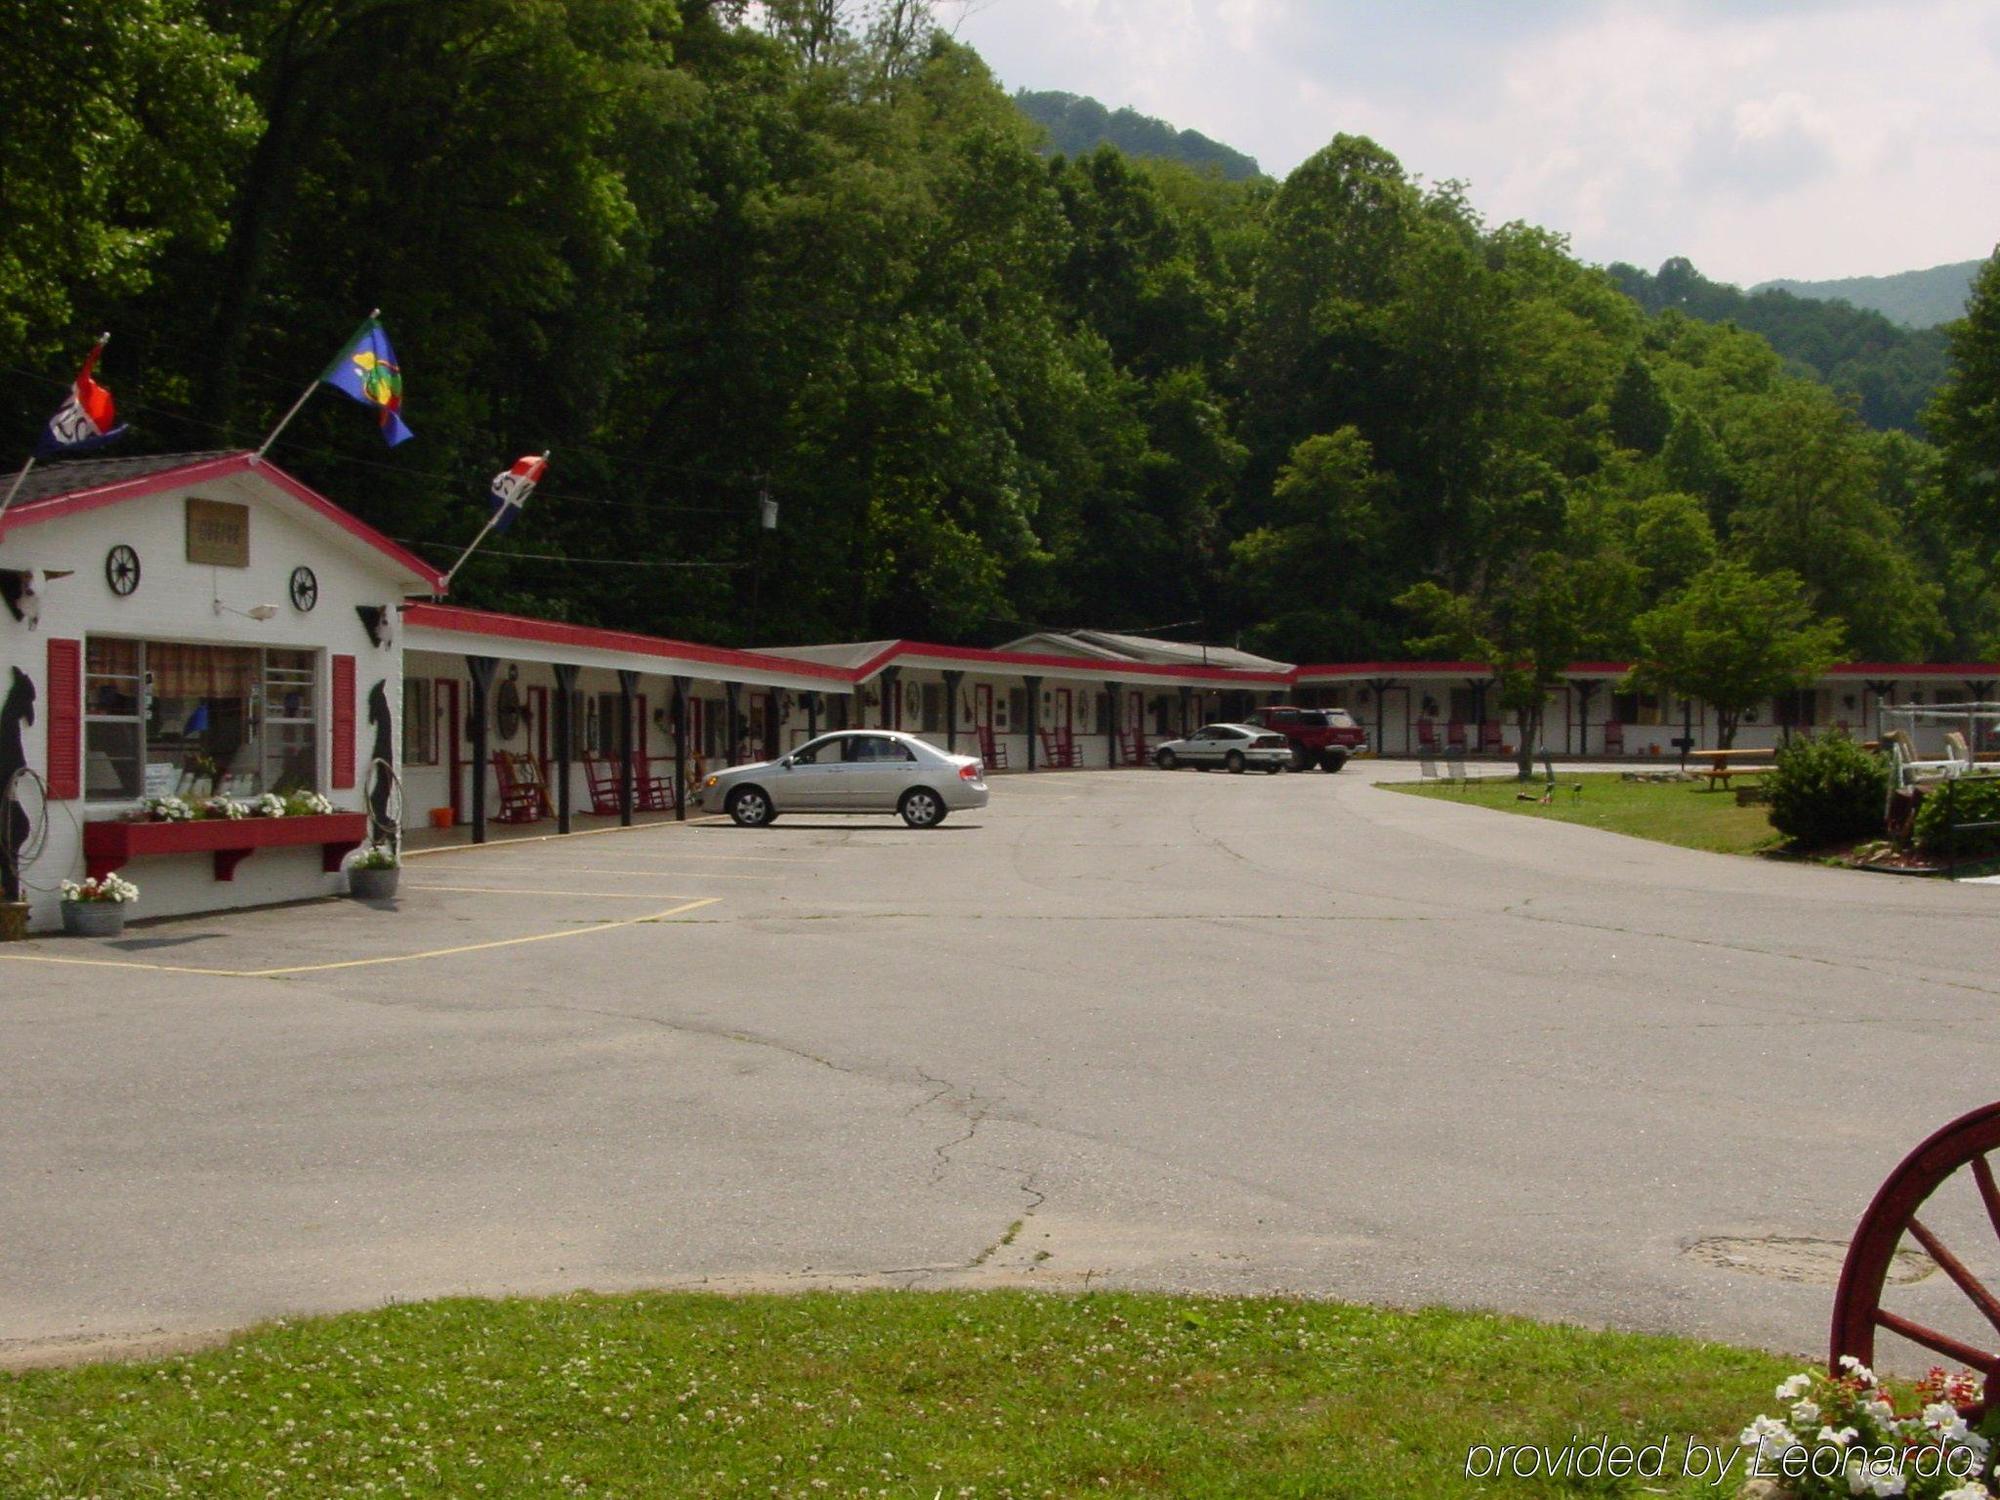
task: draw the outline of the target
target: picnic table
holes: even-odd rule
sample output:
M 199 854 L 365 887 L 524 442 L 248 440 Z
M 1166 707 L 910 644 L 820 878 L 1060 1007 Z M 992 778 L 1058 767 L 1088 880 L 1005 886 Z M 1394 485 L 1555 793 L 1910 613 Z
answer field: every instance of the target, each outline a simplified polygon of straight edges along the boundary
M 1773 752 L 1763 749 L 1703 749 L 1689 751 L 1689 760 L 1706 763 L 1696 767 L 1696 773 L 1707 777 L 1709 790 L 1714 791 L 1719 784 L 1727 786 L 1733 777 L 1763 775 L 1776 769 L 1771 762 Z

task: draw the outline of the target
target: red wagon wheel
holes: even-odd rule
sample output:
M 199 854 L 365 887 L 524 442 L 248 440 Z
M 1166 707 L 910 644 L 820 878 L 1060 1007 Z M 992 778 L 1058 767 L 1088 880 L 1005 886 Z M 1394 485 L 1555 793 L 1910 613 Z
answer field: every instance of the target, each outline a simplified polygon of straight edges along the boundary
M 1986 1376 L 1987 1396 L 1965 1412 L 1970 1421 L 2000 1397 L 1994 1387 L 2000 1374 L 2000 1300 L 1918 1216 L 1918 1212 L 1941 1186 L 1968 1169 L 1996 1239 L 2000 1239 L 2000 1188 L 1987 1154 L 2000 1148 L 2000 1101 L 1965 1114 L 1933 1134 L 1911 1152 L 1884 1181 L 1860 1221 L 1845 1260 L 1834 1303 L 1829 1362 L 1835 1376 L 1845 1354 L 1872 1365 L 1877 1329 L 1886 1329 Z M 1894 1256 L 1906 1232 L 1953 1282 L 1994 1331 L 1993 1349 L 1984 1349 L 1881 1306 Z

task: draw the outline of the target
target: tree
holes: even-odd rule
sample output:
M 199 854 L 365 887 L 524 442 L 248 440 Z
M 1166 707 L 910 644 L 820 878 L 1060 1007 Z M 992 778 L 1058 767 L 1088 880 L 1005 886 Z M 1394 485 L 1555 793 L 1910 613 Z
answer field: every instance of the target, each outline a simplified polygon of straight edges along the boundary
M 1492 578 L 1482 593 L 1455 593 L 1428 579 L 1404 591 L 1395 601 L 1416 619 L 1423 633 L 1408 640 L 1409 649 L 1418 655 L 1470 659 L 1481 663 L 1496 680 L 1501 706 L 1516 715 L 1518 773 L 1523 780 L 1531 778 L 1548 698 L 1574 663 L 1602 649 L 1628 613 L 1638 577 L 1631 563 L 1601 555 L 1574 557 L 1546 549 L 1523 558 L 1502 577 Z
M 220 240 L 235 167 L 259 130 L 257 111 L 241 88 L 250 61 L 204 24 L 194 0 L 33 0 L 0 9 L 0 108 L 0 199 L 7 219 L 0 237 L 0 355 L 17 362 L 78 333 L 70 324 L 88 304 L 143 291 L 161 255 L 175 239 L 210 249 Z
M 1948 482 L 1957 495 L 1961 512 L 1991 547 L 2000 539 L 2000 249 L 1996 249 L 1975 278 L 1965 317 L 1947 329 L 1951 371 L 1927 413 L 1926 421 L 1945 455 Z
M 1352 426 L 1302 441 L 1293 450 L 1274 487 L 1269 520 L 1230 545 L 1231 575 L 1259 626 L 1252 637 L 1256 644 L 1303 660 L 1332 659 L 1366 633 L 1365 606 L 1372 595 L 1379 601 L 1382 581 L 1377 563 L 1386 528 L 1387 481 L 1375 470 L 1369 445 Z
M 1841 657 L 1846 631 L 1839 620 L 1815 620 L 1804 583 L 1786 571 L 1762 576 L 1734 559 L 1717 562 L 1694 578 L 1680 594 L 1638 617 L 1633 625 L 1639 660 L 1627 678 L 1627 688 L 1701 699 L 1716 710 L 1721 748 L 1730 748 L 1744 713 L 1772 698 L 1810 683 Z
M 1897 518 L 1880 499 L 1880 466 L 1873 439 L 1848 410 L 1821 388 L 1789 381 L 1767 397 L 1745 403 L 1726 439 L 1737 457 L 1744 498 L 1729 520 L 1729 537 L 1747 563 L 1763 572 L 1791 571 L 1800 578 L 1817 613 L 1845 620 L 1853 649 L 1866 659 L 1917 660 L 1945 634 L 1937 586 L 1922 577 L 1904 544 Z
M 1628 358 L 1612 394 L 1608 413 L 1612 435 L 1620 446 L 1651 456 L 1661 451 L 1674 425 L 1673 407 L 1661 393 L 1645 363 L 1635 354 Z

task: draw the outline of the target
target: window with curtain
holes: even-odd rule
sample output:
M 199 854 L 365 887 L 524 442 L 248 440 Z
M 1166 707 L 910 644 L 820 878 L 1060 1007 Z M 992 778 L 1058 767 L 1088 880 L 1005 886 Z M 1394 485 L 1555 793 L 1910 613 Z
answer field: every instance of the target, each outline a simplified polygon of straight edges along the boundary
M 91 638 L 86 644 L 85 793 L 90 800 L 112 801 L 166 794 L 252 796 L 262 791 L 318 790 L 317 652 Z

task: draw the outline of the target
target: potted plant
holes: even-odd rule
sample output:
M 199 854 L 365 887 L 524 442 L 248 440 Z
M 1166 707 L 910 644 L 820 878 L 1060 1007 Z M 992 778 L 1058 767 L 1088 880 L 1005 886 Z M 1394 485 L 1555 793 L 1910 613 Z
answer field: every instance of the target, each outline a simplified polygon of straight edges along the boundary
M 349 892 L 354 898 L 365 900 L 388 900 L 397 894 L 400 861 L 396 851 L 388 845 L 375 844 L 363 851 L 349 866 Z
M 126 906 L 139 898 L 139 887 L 113 872 L 98 878 L 89 878 L 81 882 L 63 881 L 61 887 L 61 910 L 65 932 L 73 935 L 96 936 L 115 936 L 123 932 Z

